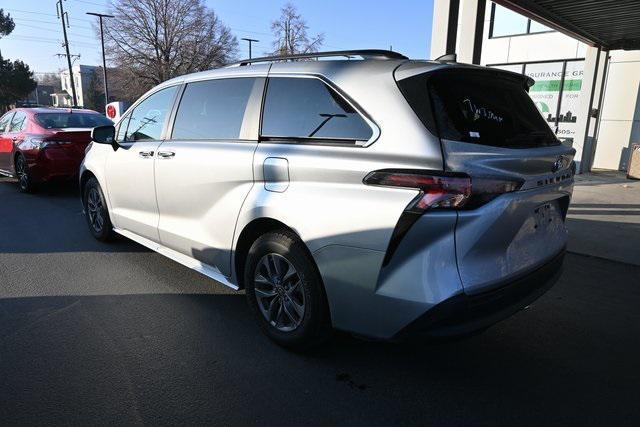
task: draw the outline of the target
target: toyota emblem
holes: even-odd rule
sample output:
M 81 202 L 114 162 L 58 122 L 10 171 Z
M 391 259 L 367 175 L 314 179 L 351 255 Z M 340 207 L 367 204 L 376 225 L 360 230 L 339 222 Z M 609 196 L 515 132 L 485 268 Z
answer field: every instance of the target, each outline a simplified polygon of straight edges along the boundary
M 554 163 L 552 167 L 552 172 L 556 172 L 559 170 L 564 168 L 566 161 L 565 157 L 561 155 L 557 159 Z

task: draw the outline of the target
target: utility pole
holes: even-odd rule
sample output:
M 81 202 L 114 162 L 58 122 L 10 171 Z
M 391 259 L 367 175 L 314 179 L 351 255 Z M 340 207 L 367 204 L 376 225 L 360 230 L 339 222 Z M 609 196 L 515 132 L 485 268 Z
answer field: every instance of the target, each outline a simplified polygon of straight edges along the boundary
M 70 82 L 72 93 L 73 106 L 77 106 L 77 99 L 75 86 L 70 53 L 69 50 L 69 44 L 67 36 L 66 28 L 69 27 L 69 22 L 68 13 L 63 11 L 63 0 L 59 0 L 56 4 L 58 18 L 61 19 L 64 38 L 64 46 L 66 50 L 66 55 L 67 59 L 70 78 Z M 65 17 L 66 21 L 67 27 L 65 27 Z
M 249 46 L 249 59 L 253 58 L 252 57 L 252 43 L 255 42 L 259 42 L 259 40 L 250 38 L 242 38 L 241 40 L 247 41 Z
M 100 31 L 102 51 L 103 73 L 104 86 L 105 104 L 106 106 L 109 102 L 108 94 L 107 71 L 106 64 L 104 43 L 103 26 L 103 18 L 113 18 L 114 16 L 112 15 L 96 13 L 91 12 L 87 12 L 87 14 L 99 17 Z

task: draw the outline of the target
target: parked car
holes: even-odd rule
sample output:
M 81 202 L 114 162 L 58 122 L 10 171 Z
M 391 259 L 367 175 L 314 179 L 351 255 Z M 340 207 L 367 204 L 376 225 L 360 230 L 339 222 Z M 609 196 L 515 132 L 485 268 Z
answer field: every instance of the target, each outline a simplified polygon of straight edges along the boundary
M 92 110 L 49 108 L 18 108 L 9 111 L 0 118 L 0 174 L 18 178 L 20 192 L 32 192 L 38 184 L 57 178 L 70 178 L 77 177 L 80 164 L 84 156 L 87 145 L 91 142 L 90 133 L 93 127 L 113 124 L 109 119 Z
M 529 304 L 553 284 L 559 275 L 567 238 L 565 219 L 573 187 L 573 151 L 559 142 L 526 93 L 532 80 L 515 73 L 445 61 L 415 61 L 390 51 L 353 51 L 317 54 L 312 57 L 339 56 L 350 59 L 284 61 L 266 57 L 211 71 L 179 77 L 157 86 L 138 100 L 115 126 L 93 129 L 94 142 L 81 167 L 82 200 L 91 234 L 103 241 L 118 233 L 235 289 L 243 289 L 262 329 L 271 338 L 286 347 L 301 348 L 322 342 L 334 328 L 377 339 L 390 340 L 413 335 L 463 335 L 481 330 Z

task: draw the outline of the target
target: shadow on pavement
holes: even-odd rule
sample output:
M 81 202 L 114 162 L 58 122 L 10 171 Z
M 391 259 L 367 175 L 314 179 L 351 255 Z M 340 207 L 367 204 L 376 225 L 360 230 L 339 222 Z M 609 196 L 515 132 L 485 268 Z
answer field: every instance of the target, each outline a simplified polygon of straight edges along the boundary
M 435 344 L 392 344 L 361 341 L 339 333 L 327 346 L 309 354 L 294 354 L 274 345 L 258 331 L 242 295 L 132 295 L 40 297 L 0 299 L 0 347 L 2 398 L 0 418 L 9 423 L 79 423 L 158 424 L 273 424 L 284 425 L 371 424 L 512 424 L 627 423 L 640 418 L 637 360 L 640 355 L 640 288 L 630 280 L 640 274 L 640 268 L 570 254 L 562 280 L 533 306 L 477 336 L 463 341 Z
M 0 253 L 47 253 L 70 252 L 147 252 L 147 249 L 127 239 L 119 238 L 109 245 L 96 241 L 89 233 L 79 197 L 78 189 L 75 182 L 66 181 L 43 184 L 35 194 L 20 194 L 13 179 L 3 178 L 0 181 L 0 195 L 3 219 L 0 223 Z

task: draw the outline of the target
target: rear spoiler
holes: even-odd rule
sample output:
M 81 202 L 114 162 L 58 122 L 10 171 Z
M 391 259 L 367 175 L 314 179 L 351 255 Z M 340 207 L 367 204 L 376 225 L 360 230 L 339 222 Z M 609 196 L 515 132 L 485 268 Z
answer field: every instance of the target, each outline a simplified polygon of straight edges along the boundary
M 420 74 L 426 73 L 439 72 L 449 69 L 454 70 L 465 70 L 479 72 L 490 73 L 495 76 L 497 75 L 517 81 L 521 81 L 526 91 L 536 83 L 533 78 L 514 72 L 495 68 L 455 62 L 451 62 L 447 58 L 439 59 L 435 61 L 407 61 L 397 67 L 394 73 L 394 78 L 398 81 Z

